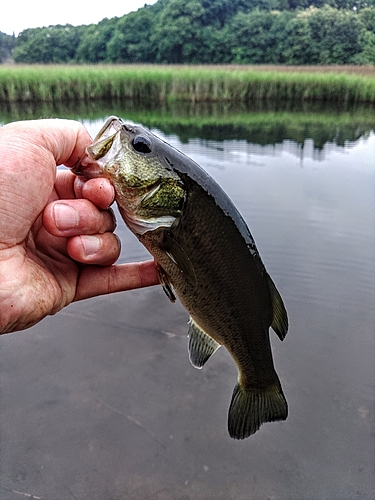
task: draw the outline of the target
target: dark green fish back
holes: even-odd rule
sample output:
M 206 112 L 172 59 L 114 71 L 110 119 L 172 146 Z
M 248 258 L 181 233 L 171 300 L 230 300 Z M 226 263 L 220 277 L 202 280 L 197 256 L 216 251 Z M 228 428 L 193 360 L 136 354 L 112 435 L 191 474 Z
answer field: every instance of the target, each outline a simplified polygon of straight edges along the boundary
M 236 223 L 229 212 L 224 212 L 217 199 L 201 186 L 184 175 L 184 182 L 189 185 L 186 202 L 181 218 L 168 230 L 160 229 L 159 242 L 155 241 L 155 235 L 145 233 L 140 239 L 149 248 L 163 268 L 177 294 L 193 319 L 189 329 L 189 348 L 190 358 L 194 366 L 202 367 L 220 344 L 224 344 L 235 360 L 239 369 L 240 378 L 233 394 L 228 420 L 228 431 L 233 438 L 242 439 L 253 433 L 265 422 L 285 419 L 287 415 L 287 404 L 274 368 L 268 330 L 271 325 L 281 339 L 285 337 L 288 322 L 286 312 L 278 291 L 267 273 L 245 223 L 235 213 Z M 246 227 L 238 227 L 241 223 Z
M 124 221 L 156 259 L 161 284 L 169 299 L 175 302 L 175 293 L 190 313 L 189 336 L 189 357 L 194 366 L 201 368 L 220 345 L 224 345 L 235 361 L 238 369 L 238 382 L 234 390 L 228 418 L 228 429 L 232 438 L 243 439 L 255 432 L 262 423 L 287 418 L 287 406 L 273 362 L 269 334 L 270 325 L 282 341 L 287 332 L 288 322 L 285 307 L 273 282 L 267 273 L 247 225 L 229 198 L 216 182 L 196 163 L 142 127 L 125 123 L 115 117 L 111 117 L 96 138 L 88 153 L 95 162 L 90 172 L 95 176 L 102 169 L 103 175 L 110 176 L 115 187 L 117 201 Z M 83 174 L 80 168 L 75 173 Z

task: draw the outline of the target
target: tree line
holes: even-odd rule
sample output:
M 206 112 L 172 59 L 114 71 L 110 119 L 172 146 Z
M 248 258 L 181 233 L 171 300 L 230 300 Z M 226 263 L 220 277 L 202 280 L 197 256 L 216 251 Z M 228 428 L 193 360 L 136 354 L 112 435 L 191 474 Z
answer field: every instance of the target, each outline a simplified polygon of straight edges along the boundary
M 96 24 L 78 26 L 60 25 L 23 30 L 17 38 L 0 33 L 0 62 L 11 55 L 16 63 L 138 63 L 197 64 L 351 64 L 375 64 L 375 0 L 160 0 L 119 18 L 105 19 Z

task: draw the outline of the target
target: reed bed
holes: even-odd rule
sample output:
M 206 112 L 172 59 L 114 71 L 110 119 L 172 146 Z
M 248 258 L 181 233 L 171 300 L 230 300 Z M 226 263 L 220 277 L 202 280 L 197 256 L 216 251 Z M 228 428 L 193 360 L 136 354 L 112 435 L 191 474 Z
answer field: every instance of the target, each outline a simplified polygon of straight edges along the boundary
M 115 65 L 76 66 L 72 65 L 50 66 L 20 66 L 0 66 L 0 102 L 46 102 L 87 101 L 105 99 L 130 99 L 146 102 L 186 101 L 195 102 L 240 102 L 248 104 L 262 100 L 322 101 L 351 103 L 364 102 L 375 103 L 375 80 L 372 70 L 355 72 L 351 66 L 346 72 L 344 67 L 339 71 L 334 68 L 304 68 L 299 71 L 297 67 L 284 67 L 194 66 Z

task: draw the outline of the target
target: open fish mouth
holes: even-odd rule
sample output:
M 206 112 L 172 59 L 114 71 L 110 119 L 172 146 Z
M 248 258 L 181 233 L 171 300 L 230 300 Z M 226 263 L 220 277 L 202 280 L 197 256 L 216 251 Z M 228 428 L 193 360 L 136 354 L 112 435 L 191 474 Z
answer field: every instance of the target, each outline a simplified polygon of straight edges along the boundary
M 120 131 L 121 129 L 125 124 L 123 120 L 122 119 L 115 116 L 110 116 L 106 121 L 106 122 L 96 135 L 93 141 L 93 145 L 94 144 L 98 141 L 104 139 L 106 139 Z
M 77 163 L 70 169 L 75 175 L 83 177 L 86 179 L 90 179 L 98 177 L 104 177 L 104 170 L 102 166 L 97 162 L 91 160 L 89 164 L 86 158 L 82 160 L 80 158 Z
M 95 137 L 91 145 L 86 148 L 86 155 L 75 164 L 71 169 L 74 174 L 89 179 L 97 177 L 109 177 L 106 172 L 104 167 L 108 162 L 117 152 L 121 147 L 121 137 L 120 139 L 121 129 L 126 126 L 122 120 L 114 116 L 111 116 Z

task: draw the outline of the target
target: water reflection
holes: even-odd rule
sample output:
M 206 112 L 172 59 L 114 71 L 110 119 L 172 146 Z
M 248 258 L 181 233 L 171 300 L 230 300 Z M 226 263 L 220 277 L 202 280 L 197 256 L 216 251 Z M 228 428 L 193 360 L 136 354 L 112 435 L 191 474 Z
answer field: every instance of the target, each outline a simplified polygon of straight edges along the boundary
M 321 150 L 327 142 L 343 146 L 348 142 L 352 142 L 368 135 L 375 127 L 374 109 L 370 106 L 336 106 L 319 103 L 255 103 L 251 106 L 217 103 L 196 104 L 192 103 L 138 103 L 131 101 L 94 102 L 92 103 L 62 103 L 38 105 L 34 103 L 0 103 L 0 123 L 23 119 L 54 117 L 62 117 L 83 120 L 100 121 L 113 114 L 142 124 L 150 128 L 158 128 L 166 135 L 177 134 L 184 144 L 194 138 L 209 140 L 244 140 L 253 144 L 268 145 L 281 144 L 285 139 L 296 143 L 304 150 L 306 138 L 312 141 L 314 149 Z
M 374 499 L 374 404 L 375 198 L 375 135 L 371 115 L 350 110 L 345 120 L 351 130 L 339 144 L 336 122 L 317 148 L 317 127 L 309 128 L 309 117 L 305 114 L 306 128 L 298 140 L 282 134 L 270 141 L 268 122 L 273 123 L 273 112 L 258 123 L 259 135 L 231 136 L 233 129 L 210 127 L 210 136 L 195 135 L 199 127 L 181 136 L 171 123 L 179 117 L 177 111 L 165 111 L 167 125 L 145 111 L 146 125 L 200 163 L 228 193 L 248 223 L 264 261 L 287 305 L 291 326 L 285 342 L 272 339 L 275 361 L 289 405 L 288 421 L 266 425 L 246 442 L 234 442 L 226 434 L 226 413 L 237 371 L 225 351 L 220 349 L 201 371 L 194 370 L 187 359 L 186 312 L 177 304 L 172 306 L 159 288 L 131 292 L 78 303 L 27 331 L 1 338 L 2 394 L 0 428 L 2 435 L 1 475 L 5 500 L 18 499 L 18 491 L 35 497 L 92 500 L 129 499 L 162 499 L 289 500 Z M 121 261 L 146 258 L 148 254 L 121 223 L 117 230 L 123 242 Z M 94 136 L 108 114 L 116 113 L 134 121 L 141 121 L 142 113 L 121 108 L 86 115 L 85 124 Z M 288 114 L 290 129 L 301 118 Z M 190 118 L 181 110 L 181 121 Z

